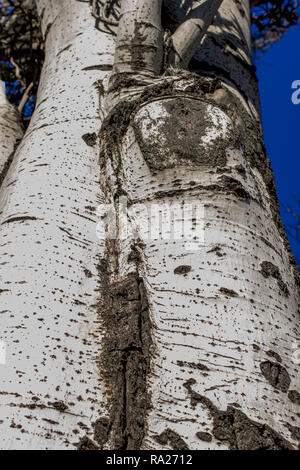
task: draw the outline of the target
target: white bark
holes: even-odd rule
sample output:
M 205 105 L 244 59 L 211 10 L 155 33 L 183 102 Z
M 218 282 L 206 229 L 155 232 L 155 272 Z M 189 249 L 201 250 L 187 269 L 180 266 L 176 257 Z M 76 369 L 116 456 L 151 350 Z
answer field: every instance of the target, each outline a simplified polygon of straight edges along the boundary
M 203 93 L 197 96 L 190 91 L 197 80 L 186 73 L 164 79 L 174 81 L 172 91 L 148 99 L 146 104 L 139 102 L 124 137 L 119 131 L 120 141 L 106 156 L 106 173 L 103 177 L 103 183 L 115 198 L 121 187 L 128 200 L 130 236 L 120 237 L 108 255 L 112 280 L 117 282 L 138 271 L 147 289 L 154 343 L 147 382 L 151 403 L 143 449 L 171 449 L 178 445 L 192 449 L 262 448 L 269 445 L 297 447 L 297 438 L 290 426 L 299 426 L 298 404 L 289 398 L 299 387 L 299 363 L 294 359 L 299 337 L 299 280 L 291 263 L 286 242 L 276 218 L 276 204 L 266 177 L 269 170 L 266 163 L 259 172 L 259 158 L 265 159 L 264 154 L 256 155 L 259 125 L 255 135 L 247 124 L 241 139 L 235 139 L 243 117 L 254 123 L 259 113 L 258 94 L 247 74 L 251 61 L 250 50 L 244 38 L 249 38 L 249 10 L 247 1 L 236 3 L 225 1 L 220 10 L 219 24 L 228 24 L 222 35 L 223 44 L 230 38 L 237 48 L 224 64 L 224 78 L 218 73 L 223 83 L 220 88 L 209 91 L 212 81 L 203 86 Z M 169 214 L 177 208 L 177 223 L 182 221 L 184 203 L 203 207 L 203 217 L 195 221 L 195 240 L 175 240 L 167 234 L 175 228 Z M 154 215 L 149 215 L 149 203 L 167 217 L 161 223 L 161 236 L 154 225 Z M 239 57 L 239 75 L 236 80 L 226 77 L 226 68 L 230 63 L 238 70 L 235 57 Z M 134 244 L 142 261 L 129 262 Z M 214 48 L 210 43 L 206 59 L 214 66 Z M 211 442 L 200 439 L 196 433 L 209 433 Z M 217 423 L 220 416 L 226 416 L 231 424 Z M 267 440 L 265 435 L 274 431 L 279 436 Z M 188 208 L 186 224 L 195 216 Z M 216 35 L 221 36 L 221 26 L 213 25 Z M 236 24 L 244 26 L 241 34 L 237 34 Z M 245 145 L 250 138 L 250 148 L 241 147 L 241 140 Z M 224 147 L 225 155 L 219 160 L 219 151 Z M 234 106 L 234 95 L 238 101 Z
M 14 106 L 10 104 L 6 96 L 5 87 L 4 83 L 0 81 L 0 175 L 7 163 L 8 165 L 8 160 L 14 150 L 17 139 L 22 138 L 23 134 L 23 128 L 20 120 L 20 116 Z
M 1 279 L 0 292 L 1 340 L 6 348 L 6 364 L 0 364 L 1 382 L 0 398 L 1 408 L 0 430 L 1 434 L 1 449 L 75 449 L 74 445 L 85 434 L 93 438 L 93 423 L 105 413 L 97 363 L 102 333 L 96 306 L 98 299 L 98 264 L 101 257 L 102 247 L 96 236 L 96 209 L 102 198 L 99 182 L 98 151 L 93 143 L 101 125 L 98 110 L 98 95 L 95 81 L 104 78 L 112 67 L 114 45 L 110 36 L 96 30 L 89 4 L 72 0 L 38 0 L 37 5 L 42 18 L 42 28 L 46 38 L 46 57 L 41 77 L 36 108 L 28 129 L 2 187 L 1 228 Z M 89 139 L 82 140 L 86 134 L 91 134 Z M 60 407 L 62 401 L 68 408 Z
M 170 428 L 181 436 L 191 449 L 226 449 L 228 444 L 214 439 L 211 443 L 199 441 L 196 432 L 212 433 L 213 427 L 209 410 L 199 403 L 196 408 L 191 405 L 191 397 L 185 385 L 190 378 L 195 381 L 192 390 L 209 399 L 221 411 L 235 402 L 250 419 L 267 424 L 288 440 L 292 441 L 287 424 L 299 424 L 298 406 L 289 401 L 286 393 L 274 390 L 261 373 L 260 364 L 271 359 L 266 352 L 271 351 L 278 353 L 291 378 L 290 389 L 299 390 L 299 366 L 294 361 L 295 346 L 299 341 L 299 295 L 285 246 L 273 221 L 265 186 L 259 173 L 246 165 L 243 153 L 229 146 L 227 150 L 227 168 L 232 170 L 230 174 L 250 193 L 251 202 L 239 200 L 234 194 L 227 193 L 220 174 L 209 166 L 197 169 L 167 169 L 153 174 L 145 161 L 132 129 L 129 129 L 123 144 L 124 185 L 131 207 L 132 224 L 141 226 L 142 215 L 140 205 L 148 201 L 160 208 L 162 213 L 169 214 L 168 208 L 183 204 L 203 205 L 204 243 L 187 249 L 188 242 L 147 238 L 148 233 L 141 237 L 145 245 L 141 271 L 148 293 L 156 350 L 152 360 L 152 370 L 148 380 L 152 402 L 144 448 L 155 449 L 158 445 L 155 437 Z M 168 145 L 161 131 L 168 118 L 163 102 L 153 102 L 141 109 L 135 118 L 142 120 L 147 140 L 160 139 L 164 149 Z M 287 285 L 290 294 L 287 299 L 278 287 L 276 279 L 266 279 L 261 273 L 264 260 L 279 267 L 283 282 Z M 225 131 L 221 138 L 230 132 L 234 124 L 216 108 L 207 108 L 207 119 L 215 113 Z M 170 230 L 168 216 L 160 231 L 166 236 Z M 157 128 L 149 116 L 161 119 L 161 127 Z M 120 248 L 124 264 L 128 242 Z M 245 166 L 245 178 L 240 175 L 240 165 Z M 188 213 L 185 227 L 191 222 L 192 214 Z M 213 144 L 214 140 L 207 131 L 206 139 Z M 258 199 L 258 193 L 263 196 L 262 203 Z M 201 221 L 198 234 L 201 241 Z M 169 443 L 161 448 L 169 449 Z
M 38 0 L 46 42 L 46 56 L 35 114 L 1 190 L 1 340 L 6 348 L 6 363 L 1 365 L 1 446 L 5 449 L 73 449 L 82 436 L 95 437 L 93 424 L 101 417 L 111 432 L 103 442 L 104 448 L 133 448 L 140 444 L 134 433 L 144 434 L 142 449 L 188 448 L 193 449 L 227 449 L 233 438 L 237 447 L 261 445 L 257 424 L 251 428 L 249 420 L 270 427 L 295 446 L 290 426 L 297 426 L 299 392 L 299 375 L 293 347 L 298 341 L 299 290 L 279 224 L 275 222 L 276 211 L 263 168 L 260 173 L 254 164 L 259 157 L 259 143 L 252 128 L 259 113 L 258 94 L 247 73 L 250 65 L 248 2 L 223 2 L 217 19 L 196 55 L 197 60 L 224 71 L 219 88 L 211 79 L 197 79 L 183 70 L 158 78 L 151 77 L 158 71 L 158 55 L 144 54 L 145 67 L 132 68 L 132 36 L 140 20 L 138 8 L 128 23 L 129 35 L 124 30 L 126 15 L 121 16 L 118 50 L 114 61 L 112 36 L 96 31 L 87 2 Z M 141 232 L 137 241 L 133 232 L 150 219 L 143 205 L 150 202 L 160 209 L 176 208 L 179 223 L 184 215 L 178 208 L 187 203 L 203 208 L 203 217 L 192 221 L 196 240 L 174 240 L 168 236 L 171 224 L 164 218 L 161 227 L 164 238 Z M 102 202 L 117 202 L 118 195 L 126 194 L 129 207 L 129 234 L 122 239 L 122 220 L 118 212 L 117 240 L 107 239 L 105 244 L 96 239 L 96 206 Z M 99 104 L 94 82 L 101 78 L 106 86 L 114 63 L 113 73 L 133 72 L 149 76 L 125 90 L 117 89 Z M 85 144 L 93 142 L 93 132 L 97 133 L 107 112 L 112 112 L 109 126 L 105 120 L 101 133 L 101 187 L 99 183 L 98 149 Z M 157 10 L 150 9 L 151 27 L 161 42 Z M 103 391 L 111 371 L 110 393 L 120 393 L 115 402 Z M 146 287 L 151 325 L 147 324 L 145 295 L 139 278 Z M 192 1 L 174 1 L 179 15 Z M 152 334 L 148 375 L 146 335 Z M 221 50 L 230 38 L 232 46 L 223 61 Z M 241 119 L 249 118 L 248 125 L 238 140 Z M 231 423 L 221 429 L 216 422 L 220 415 Z M 211 442 L 200 440 L 195 433 L 210 433 Z M 128 98 L 114 109 L 117 93 Z M 144 405 L 147 393 L 152 398 L 150 411 Z M 148 92 L 146 103 L 140 97 L 144 85 Z M 187 223 L 196 218 L 188 207 Z M 131 99 L 133 114 L 125 116 Z M 143 46 L 143 34 L 134 46 Z M 247 416 L 242 424 L 238 409 Z
M 161 22 L 161 16 L 162 0 L 145 0 L 141 2 L 138 0 L 122 0 L 121 5 L 121 11 L 114 63 L 114 73 L 139 73 L 151 75 L 159 73 L 162 65 L 162 59 L 163 51 L 162 46 L 163 32 Z

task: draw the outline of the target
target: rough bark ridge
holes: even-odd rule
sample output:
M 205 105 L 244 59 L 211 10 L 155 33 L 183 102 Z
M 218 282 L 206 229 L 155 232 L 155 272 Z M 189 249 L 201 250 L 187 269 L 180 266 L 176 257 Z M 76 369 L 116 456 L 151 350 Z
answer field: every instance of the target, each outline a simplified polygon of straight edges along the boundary
M 111 283 L 106 260 L 100 265 L 100 276 L 104 287 L 103 300 L 100 306 L 100 312 L 106 332 L 102 344 L 102 355 L 100 363 L 101 372 L 105 382 L 106 391 L 109 396 L 110 418 L 107 422 L 105 440 L 101 441 L 101 446 L 110 439 L 110 448 L 121 450 L 132 450 L 140 448 L 145 432 L 145 418 L 150 405 L 150 401 L 147 390 L 146 376 L 149 372 L 151 339 L 150 326 L 147 298 L 143 282 L 136 273 L 131 273 L 125 278 Z
M 288 245 L 280 218 L 273 176 L 264 149 L 259 120 L 259 100 L 256 80 L 251 62 L 249 5 L 247 1 L 231 2 L 225 0 L 219 9 L 215 20 L 187 68 L 188 57 L 173 66 L 167 55 L 179 25 L 189 13 L 192 2 L 174 2 L 165 2 L 165 8 L 173 13 L 170 31 L 165 37 L 163 74 L 158 74 L 152 61 L 152 77 L 150 71 L 148 49 L 143 50 L 143 37 L 134 37 L 134 48 L 127 47 L 131 39 L 127 37 L 126 59 L 122 65 L 118 55 L 118 70 L 104 86 L 100 107 L 106 115 L 100 133 L 101 186 L 108 202 L 115 206 L 117 217 L 117 240 L 108 242 L 107 258 L 111 285 L 123 286 L 134 272 L 142 279 L 147 293 L 153 345 L 146 381 L 152 407 L 148 410 L 142 448 L 186 448 L 197 449 L 236 448 L 240 449 L 295 448 L 297 435 L 288 423 L 299 421 L 299 413 L 292 392 L 299 387 L 297 363 L 293 360 L 293 344 L 297 344 L 299 311 L 299 274 Z M 201 204 L 203 211 L 204 240 L 196 223 L 193 240 L 180 240 L 160 235 L 172 232 L 175 219 L 162 219 L 160 233 L 151 234 L 151 203 L 163 214 L 187 203 Z M 128 205 L 128 237 L 121 237 L 122 216 L 118 212 L 119 196 L 126 196 Z M 140 44 L 141 63 L 147 63 L 147 71 L 130 69 L 127 63 L 134 64 L 136 41 Z M 135 31 L 139 2 L 131 2 L 130 31 Z M 192 383 L 201 405 L 195 410 L 189 401 L 190 393 L 187 383 Z M 228 422 L 223 433 L 216 431 L 216 420 Z M 132 260 L 132 248 L 140 256 L 138 266 Z M 193 213 L 189 212 L 187 222 L 193 222 Z M 167 15 L 163 25 L 169 25 Z M 177 212 L 175 218 L 185 216 Z

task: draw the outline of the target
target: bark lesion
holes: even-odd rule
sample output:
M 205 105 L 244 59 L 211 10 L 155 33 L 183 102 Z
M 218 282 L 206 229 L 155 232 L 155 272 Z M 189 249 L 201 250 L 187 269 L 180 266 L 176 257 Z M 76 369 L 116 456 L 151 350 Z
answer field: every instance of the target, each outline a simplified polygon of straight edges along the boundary
M 189 447 L 181 436 L 173 430 L 169 428 L 168 428 L 160 434 L 153 437 L 155 441 L 159 444 L 164 447 L 168 445 L 174 450 L 189 450 Z
M 288 441 L 266 424 L 255 421 L 249 418 L 246 413 L 237 408 L 229 405 L 225 411 L 219 409 L 209 398 L 194 391 L 192 387 L 196 382 L 194 379 L 189 379 L 184 385 L 190 398 L 192 407 L 196 407 L 199 403 L 207 410 L 212 420 L 212 429 L 211 433 L 216 440 L 227 445 L 230 450 L 296 450 L 293 444 Z
M 279 364 L 269 361 L 265 361 L 260 364 L 260 369 L 262 374 L 269 383 L 271 385 L 276 389 L 280 390 L 284 393 L 287 393 L 291 382 L 290 376 L 286 368 Z
M 119 280 L 112 280 L 107 267 L 107 261 L 103 260 L 102 264 L 99 270 L 101 274 L 103 303 L 100 308 L 103 325 L 105 332 L 100 359 L 100 372 L 104 379 L 110 414 L 109 419 L 104 422 L 98 423 L 98 436 L 101 427 L 101 442 L 95 437 L 102 448 L 108 440 L 115 450 L 137 450 L 141 446 L 145 431 L 145 421 L 150 405 L 150 398 L 147 388 L 147 376 L 150 370 L 151 328 L 147 295 L 143 280 L 135 272 Z
M 287 298 L 290 294 L 289 290 L 286 284 L 283 280 L 279 268 L 269 261 L 263 261 L 260 266 L 261 270 L 260 271 L 264 278 L 272 278 L 276 280 L 277 280 L 278 287 L 280 292 Z

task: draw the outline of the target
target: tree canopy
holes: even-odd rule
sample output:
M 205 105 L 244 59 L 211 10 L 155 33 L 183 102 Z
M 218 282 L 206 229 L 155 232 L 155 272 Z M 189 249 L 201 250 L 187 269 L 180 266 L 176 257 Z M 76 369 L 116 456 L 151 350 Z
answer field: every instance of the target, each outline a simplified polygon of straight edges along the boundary
M 39 26 L 39 21 L 35 6 L 35 0 L 0 0 L 0 76 L 6 83 L 7 91 L 11 102 L 17 106 L 25 118 L 31 115 L 33 110 L 37 91 L 39 77 L 44 57 L 44 45 Z M 251 0 L 252 40 L 253 50 L 264 50 L 275 41 L 279 40 L 288 28 L 299 21 L 300 14 L 297 0 Z M 93 8 L 93 13 L 96 18 L 96 22 L 106 22 L 107 26 L 116 26 L 118 19 L 118 13 L 121 0 L 85 0 L 90 2 Z
M 252 43 L 254 50 L 264 50 L 272 44 L 273 42 L 278 41 L 290 26 L 296 25 L 299 20 L 300 15 L 298 1 L 296 0 L 274 0 L 267 2 L 264 0 L 251 0 L 252 38 Z

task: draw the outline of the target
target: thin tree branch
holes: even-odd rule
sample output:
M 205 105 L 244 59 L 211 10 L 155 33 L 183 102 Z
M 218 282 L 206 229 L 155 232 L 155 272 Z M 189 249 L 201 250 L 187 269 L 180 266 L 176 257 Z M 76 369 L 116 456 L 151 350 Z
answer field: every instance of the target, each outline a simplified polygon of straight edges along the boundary
M 17 79 L 20 83 L 23 88 L 27 87 L 22 77 L 21 73 L 20 68 L 16 63 L 13 58 L 14 57 L 10 57 L 9 60 L 14 67 L 16 71 L 16 77 Z
M 97 0 L 92 0 L 92 14 L 94 18 L 103 23 L 112 26 L 118 26 L 119 22 L 115 20 L 111 20 L 108 16 L 112 13 L 111 8 L 113 4 L 117 2 L 113 1 L 113 2 L 109 1 L 109 2 L 105 1 L 103 6 L 99 7 L 99 13 L 97 10 Z
M 171 37 L 169 41 L 168 65 L 184 68 L 187 67 L 189 62 L 199 46 L 207 30 L 212 23 L 219 8 L 224 0 L 195 0 L 193 4 L 182 24 L 177 29 Z
M 29 97 L 30 92 L 33 86 L 34 86 L 34 82 L 31 82 L 27 88 L 26 88 L 24 92 L 21 100 L 18 106 L 18 110 L 20 113 L 21 114 L 26 103 Z

